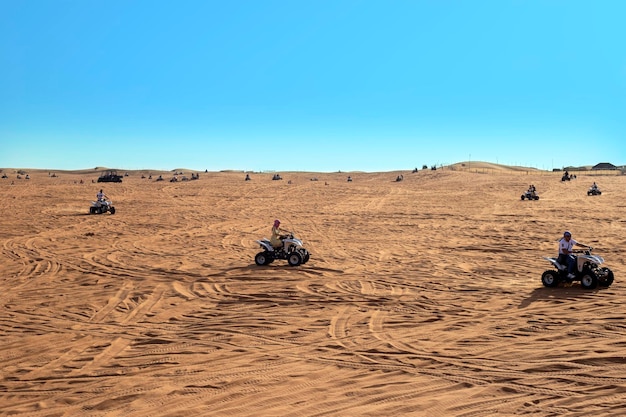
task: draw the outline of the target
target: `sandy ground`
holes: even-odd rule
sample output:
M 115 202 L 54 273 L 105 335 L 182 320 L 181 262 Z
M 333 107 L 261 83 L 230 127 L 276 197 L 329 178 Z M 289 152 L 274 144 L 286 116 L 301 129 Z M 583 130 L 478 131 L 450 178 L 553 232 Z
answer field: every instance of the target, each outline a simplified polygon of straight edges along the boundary
M 121 184 L 94 184 L 98 171 L 68 172 L 29 171 L 30 180 L 18 180 L 13 170 L 5 169 L 10 178 L 0 180 L 0 340 L 0 414 L 20 416 L 390 416 L 394 415 L 445 416 L 524 415 L 543 416 L 623 416 L 626 399 L 626 323 L 625 319 L 626 176 L 581 174 L 571 182 L 560 182 L 560 173 L 500 169 L 471 172 L 450 170 L 374 173 L 282 173 L 283 181 L 272 181 L 270 173 L 252 173 L 247 183 L 242 172 L 200 173 L 200 180 L 174 183 L 142 179 L 140 171 L 131 172 Z M 578 283 L 546 289 L 539 278 L 550 265 L 541 257 L 556 255 L 557 239 L 569 228 L 577 240 L 593 246 L 616 275 L 612 287 L 585 291 Z M 264 267 L 255 266 L 256 240 L 268 236 L 275 217 L 303 239 L 312 256 L 308 263 L 295 268 L 280 260 Z M 89 215 L 87 209 L 101 185 L 114 202 L 116 214 Z M 540 201 L 520 201 L 529 183 L 537 186 Z M 604 194 L 588 198 L 586 191 L 595 179 Z

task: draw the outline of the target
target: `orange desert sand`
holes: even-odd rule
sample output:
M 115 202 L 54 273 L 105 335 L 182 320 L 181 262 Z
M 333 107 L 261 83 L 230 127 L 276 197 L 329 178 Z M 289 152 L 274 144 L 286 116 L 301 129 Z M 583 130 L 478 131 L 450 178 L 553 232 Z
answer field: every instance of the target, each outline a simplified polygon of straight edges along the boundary
M 626 267 L 623 256 L 626 245 L 626 175 L 577 171 L 577 179 L 562 183 L 560 173 L 471 162 L 436 170 L 332 173 L 281 172 L 283 181 L 271 181 L 272 173 L 250 173 L 252 181 L 244 181 L 245 172 L 200 172 L 200 180 L 171 183 L 172 172 L 130 171 L 121 183 L 95 183 L 102 170 L 64 171 L 26 170 L 31 179 L 17 179 L 16 169 L 3 169 L 9 178 L 0 180 L 1 303 L 0 330 L 0 414 L 10 416 L 485 416 L 613 416 L 626 414 Z M 592 246 L 616 275 L 613 286 L 585 291 L 579 283 L 551 288 L 542 287 L 541 274 L 551 265 L 541 257 L 557 255 L 557 241 L 568 228 L 575 239 Z M 254 264 L 258 238 L 268 237 L 275 218 L 303 239 L 312 259 L 295 268 L 280 260 L 262 268 Z M 100 187 L 115 202 L 116 214 L 88 215 L 90 205 Z M 533 183 L 541 200 L 523 202 L 519 196 Z M 598 182 L 602 196 L 586 196 L 592 181 Z M 153 180 L 161 173 L 166 181 Z

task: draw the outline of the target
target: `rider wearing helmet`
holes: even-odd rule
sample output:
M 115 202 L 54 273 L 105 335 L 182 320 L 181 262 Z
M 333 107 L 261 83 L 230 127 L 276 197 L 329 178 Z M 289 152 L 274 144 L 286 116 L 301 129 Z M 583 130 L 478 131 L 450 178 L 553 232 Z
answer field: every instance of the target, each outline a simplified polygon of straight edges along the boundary
M 566 264 L 568 268 L 568 278 L 571 279 L 575 278 L 574 271 L 576 263 L 576 257 L 572 254 L 573 252 L 572 250 L 574 246 L 579 246 L 587 248 L 590 248 L 590 246 L 582 244 L 572 238 L 570 231 L 565 231 L 563 237 L 559 241 L 559 255 L 557 260 L 561 265 Z

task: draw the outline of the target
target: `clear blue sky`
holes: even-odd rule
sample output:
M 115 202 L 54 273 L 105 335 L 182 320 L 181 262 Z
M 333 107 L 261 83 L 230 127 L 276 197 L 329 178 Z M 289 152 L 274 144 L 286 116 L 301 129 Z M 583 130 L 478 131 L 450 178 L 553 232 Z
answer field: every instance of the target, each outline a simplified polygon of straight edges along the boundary
M 211 170 L 385 171 L 473 160 L 548 169 L 605 162 L 626 165 L 626 1 L 550 0 L 385 1 L 157 0 L 0 0 L 0 167 L 78 169 L 95 167 Z

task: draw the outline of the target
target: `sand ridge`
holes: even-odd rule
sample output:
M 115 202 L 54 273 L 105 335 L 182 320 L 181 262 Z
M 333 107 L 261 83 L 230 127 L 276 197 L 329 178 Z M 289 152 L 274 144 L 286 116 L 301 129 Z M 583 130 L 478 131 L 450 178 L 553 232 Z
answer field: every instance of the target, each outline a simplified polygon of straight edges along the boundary
M 0 273 L 1 279 L 0 411 L 1 415 L 56 416 L 201 416 L 426 415 L 430 416 L 537 415 L 619 415 L 626 400 L 626 328 L 623 315 L 626 176 L 579 173 L 576 181 L 560 182 L 560 173 L 494 169 L 471 172 L 459 169 L 366 173 L 282 173 L 283 181 L 272 181 L 269 173 L 250 173 L 252 181 L 245 181 L 243 172 L 201 172 L 199 181 L 175 182 L 142 179 L 140 172 L 131 171 L 121 184 L 96 184 L 97 170 L 67 172 L 29 171 L 30 180 L 0 179 Z M 556 255 L 556 241 L 567 228 L 577 240 L 592 245 L 616 274 L 613 286 L 590 291 L 577 284 L 552 289 L 541 286 L 540 275 L 550 265 L 541 257 Z M 281 260 L 264 267 L 255 266 L 256 240 L 268 236 L 275 217 L 303 239 L 312 256 L 308 263 L 294 269 Z M 100 187 L 114 200 L 116 215 L 88 215 L 89 204 Z M 530 183 L 536 185 L 540 201 L 519 200 Z M 586 190 L 596 180 L 603 195 L 587 197 Z

